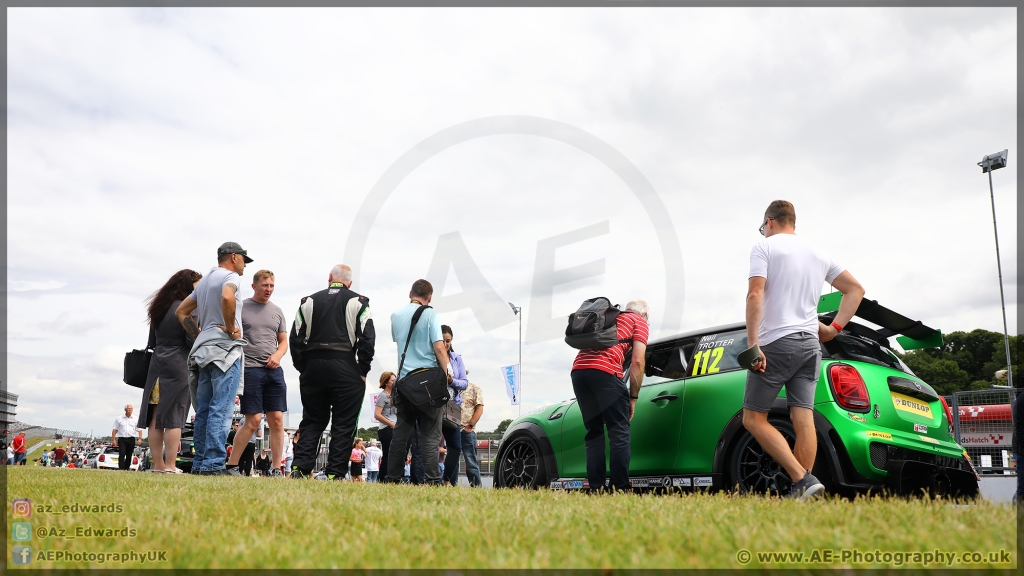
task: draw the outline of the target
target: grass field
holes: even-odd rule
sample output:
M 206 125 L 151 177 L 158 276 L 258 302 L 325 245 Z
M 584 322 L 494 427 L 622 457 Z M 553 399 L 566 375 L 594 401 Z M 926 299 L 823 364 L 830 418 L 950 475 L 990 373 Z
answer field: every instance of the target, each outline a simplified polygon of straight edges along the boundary
M 830 562 L 758 557 L 759 553 L 854 549 L 862 552 L 980 552 L 982 562 L 969 567 L 1013 568 L 1017 565 L 1015 508 L 983 501 L 969 506 L 916 500 L 874 499 L 797 502 L 724 494 L 591 496 L 573 493 L 421 487 L 279 479 L 176 476 L 79 469 L 7 468 L 7 498 L 30 498 L 34 509 L 30 518 L 15 518 L 8 504 L 8 521 L 30 521 L 33 534 L 30 541 L 13 543 L 33 546 L 32 567 L 99 567 L 96 563 L 39 559 L 39 551 L 123 553 L 165 551 L 167 561 L 148 563 L 142 567 L 215 568 L 271 567 L 304 568 L 549 568 L 784 567 L 821 568 L 898 566 L 921 568 L 925 558 L 872 562 L 835 559 Z M 121 504 L 124 511 L 48 514 L 39 506 L 75 505 Z M 135 529 L 135 537 L 65 538 L 85 529 Z M 989 552 L 1010 551 L 1010 562 L 989 561 Z M 103 567 L 141 567 L 137 562 L 120 563 L 111 559 Z M 739 563 L 744 550 L 751 554 L 746 564 Z M 8 569 L 21 568 L 12 562 L 9 546 Z M 933 559 L 926 568 L 945 567 Z

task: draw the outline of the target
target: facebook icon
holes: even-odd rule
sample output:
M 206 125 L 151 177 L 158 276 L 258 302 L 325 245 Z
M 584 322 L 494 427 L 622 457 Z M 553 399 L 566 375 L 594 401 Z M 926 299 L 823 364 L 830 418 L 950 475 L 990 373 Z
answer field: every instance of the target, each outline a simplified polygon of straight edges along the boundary
M 31 563 L 32 559 L 32 548 L 29 546 L 14 546 L 12 549 L 12 560 L 13 564 L 18 564 L 22 565 Z

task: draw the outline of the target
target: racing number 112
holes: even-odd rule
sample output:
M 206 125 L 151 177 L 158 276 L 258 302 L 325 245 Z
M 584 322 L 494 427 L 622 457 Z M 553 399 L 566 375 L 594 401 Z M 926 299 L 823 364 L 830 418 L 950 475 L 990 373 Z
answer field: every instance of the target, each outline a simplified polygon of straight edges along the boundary
M 717 347 L 709 350 L 698 351 L 693 358 L 694 368 L 693 376 L 719 372 L 718 365 L 723 355 L 724 347 Z M 709 368 L 709 358 L 712 363 Z

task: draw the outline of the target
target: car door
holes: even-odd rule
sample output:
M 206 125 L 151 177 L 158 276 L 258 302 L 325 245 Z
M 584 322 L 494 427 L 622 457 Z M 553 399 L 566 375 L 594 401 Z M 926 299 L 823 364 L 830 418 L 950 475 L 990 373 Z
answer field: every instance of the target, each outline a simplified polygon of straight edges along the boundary
M 683 412 L 684 380 L 688 350 L 682 341 L 648 348 L 646 376 L 641 388 L 633 419 L 630 424 L 631 444 L 630 475 L 640 475 L 669 472 L 674 468 L 678 447 L 680 424 Z M 586 477 L 585 429 L 578 404 L 574 402 L 566 411 L 563 419 L 559 476 L 564 477 Z M 606 433 L 605 440 L 606 471 L 610 455 Z
M 712 471 L 715 450 L 721 434 L 731 418 L 741 409 L 747 371 L 741 368 L 736 358 L 747 346 L 746 329 L 734 329 L 704 335 L 697 342 L 690 359 L 685 391 L 687 413 L 681 424 L 677 468 L 681 473 L 708 473 Z

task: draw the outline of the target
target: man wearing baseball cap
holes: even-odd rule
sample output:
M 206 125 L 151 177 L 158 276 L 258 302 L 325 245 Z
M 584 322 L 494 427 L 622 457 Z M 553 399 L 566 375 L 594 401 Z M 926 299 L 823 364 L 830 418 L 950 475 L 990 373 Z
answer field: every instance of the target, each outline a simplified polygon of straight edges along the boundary
M 237 242 L 226 242 L 217 249 L 218 263 L 196 286 L 192 294 L 179 305 L 176 315 L 186 331 L 195 341 L 189 356 L 189 383 L 195 382 L 196 414 L 194 422 L 194 436 L 195 456 L 193 462 L 193 472 L 201 474 L 240 475 L 236 467 L 229 472 L 225 469 L 227 429 L 240 380 L 244 341 L 242 337 L 240 278 L 246 264 L 253 261 Z M 191 316 L 191 312 L 198 310 L 199 325 Z

